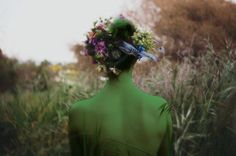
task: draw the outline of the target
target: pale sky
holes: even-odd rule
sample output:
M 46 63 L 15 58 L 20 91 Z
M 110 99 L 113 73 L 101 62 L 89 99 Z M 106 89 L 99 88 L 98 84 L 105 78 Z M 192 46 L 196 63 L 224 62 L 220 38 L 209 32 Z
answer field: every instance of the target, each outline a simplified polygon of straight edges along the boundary
M 70 46 L 76 43 L 83 41 L 85 38 L 85 33 L 92 27 L 93 21 L 97 20 L 99 17 L 103 17 L 107 18 L 111 16 L 115 16 L 127 9 L 134 9 L 140 4 L 140 0 L 0 0 L 0 47 L 6 55 L 17 58 L 24 61 L 30 59 L 38 62 L 46 59 L 55 63 L 60 62 L 64 63 L 69 62 L 75 62 L 74 54 L 70 50 Z
M 127 9 L 136 9 L 140 4 L 140 0 L 0 0 L 0 47 L 4 53 L 11 57 L 15 57 L 24 61 L 30 59 L 39 62 L 45 59 L 55 63 L 58 62 L 64 63 L 69 62 L 76 62 L 75 58 L 73 54 L 70 50 L 71 45 L 83 41 L 85 38 L 85 33 L 92 27 L 92 23 L 100 17 L 104 17 L 107 18 L 111 16 L 115 16 Z

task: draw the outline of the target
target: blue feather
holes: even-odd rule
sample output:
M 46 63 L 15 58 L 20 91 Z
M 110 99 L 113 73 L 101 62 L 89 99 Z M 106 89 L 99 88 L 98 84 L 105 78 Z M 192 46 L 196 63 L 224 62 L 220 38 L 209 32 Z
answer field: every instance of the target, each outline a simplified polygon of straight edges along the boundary
M 129 55 L 133 55 L 137 57 L 139 59 L 141 59 L 143 57 L 148 57 L 150 59 L 155 61 L 156 63 L 157 59 L 156 56 L 153 55 L 153 54 L 146 52 L 144 47 L 140 45 L 139 47 L 138 45 L 138 49 L 136 48 L 132 45 L 124 41 L 123 41 L 121 45 L 119 47 L 120 50 L 125 53 Z

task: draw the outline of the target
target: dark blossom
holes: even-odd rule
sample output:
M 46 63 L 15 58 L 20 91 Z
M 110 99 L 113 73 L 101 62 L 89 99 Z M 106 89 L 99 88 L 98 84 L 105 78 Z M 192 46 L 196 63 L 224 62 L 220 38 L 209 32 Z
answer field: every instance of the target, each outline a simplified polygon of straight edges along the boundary
M 97 40 L 96 38 L 92 38 L 90 41 L 90 45 L 91 44 L 94 46 L 96 46 L 98 41 Z

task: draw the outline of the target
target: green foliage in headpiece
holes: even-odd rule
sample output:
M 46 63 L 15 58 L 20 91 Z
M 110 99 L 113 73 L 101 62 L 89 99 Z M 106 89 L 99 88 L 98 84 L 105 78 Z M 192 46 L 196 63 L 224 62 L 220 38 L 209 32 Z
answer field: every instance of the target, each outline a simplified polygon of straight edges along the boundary
M 133 36 L 133 35 L 136 30 L 136 29 L 133 23 L 127 19 L 120 18 L 116 18 L 118 19 L 115 19 L 113 23 L 111 25 L 109 29 L 110 33 L 111 33 L 112 37 L 120 40 L 129 41 L 131 40 L 131 36 Z

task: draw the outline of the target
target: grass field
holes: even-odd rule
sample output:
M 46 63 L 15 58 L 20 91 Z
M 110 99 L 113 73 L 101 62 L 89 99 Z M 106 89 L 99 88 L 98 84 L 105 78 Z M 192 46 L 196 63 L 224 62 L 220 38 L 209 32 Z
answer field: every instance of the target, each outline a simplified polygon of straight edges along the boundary
M 187 155 L 191 156 L 224 155 L 229 155 L 233 152 L 233 138 L 236 132 L 234 128 L 233 122 L 236 122 L 232 116 L 236 109 L 235 102 L 231 99 L 235 97 L 236 83 L 236 60 L 230 59 L 229 55 L 230 51 L 227 51 L 225 56 L 217 56 L 214 50 L 209 46 L 207 53 L 204 57 L 192 58 L 185 58 L 183 62 L 173 62 L 164 58 L 158 64 L 150 67 L 151 62 L 143 65 L 149 67 L 143 70 L 139 67 L 135 68 L 133 75 L 135 83 L 142 89 L 150 94 L 162 96 L 168 101 L 171 106 L 174 132 L 174 147 L 176 156 L 182 156 Z M 76 101 L 91 97 L 103 86 L 104 82 L 92 77 L 86 77 L 87 73 L 81 71 L 77 85 L 70 86 L 64 83 L 56 83 L 50 88 L 43 91 L 18 88 L 13 91 L 0 94 L 0 128 L 1 130 L 0 151 L 3 155 L 26 156 L 44 156 L 48 155 L 57 156 L 65 156 L 70 154 L 67 135 L 68 111 L 72 103 Z

